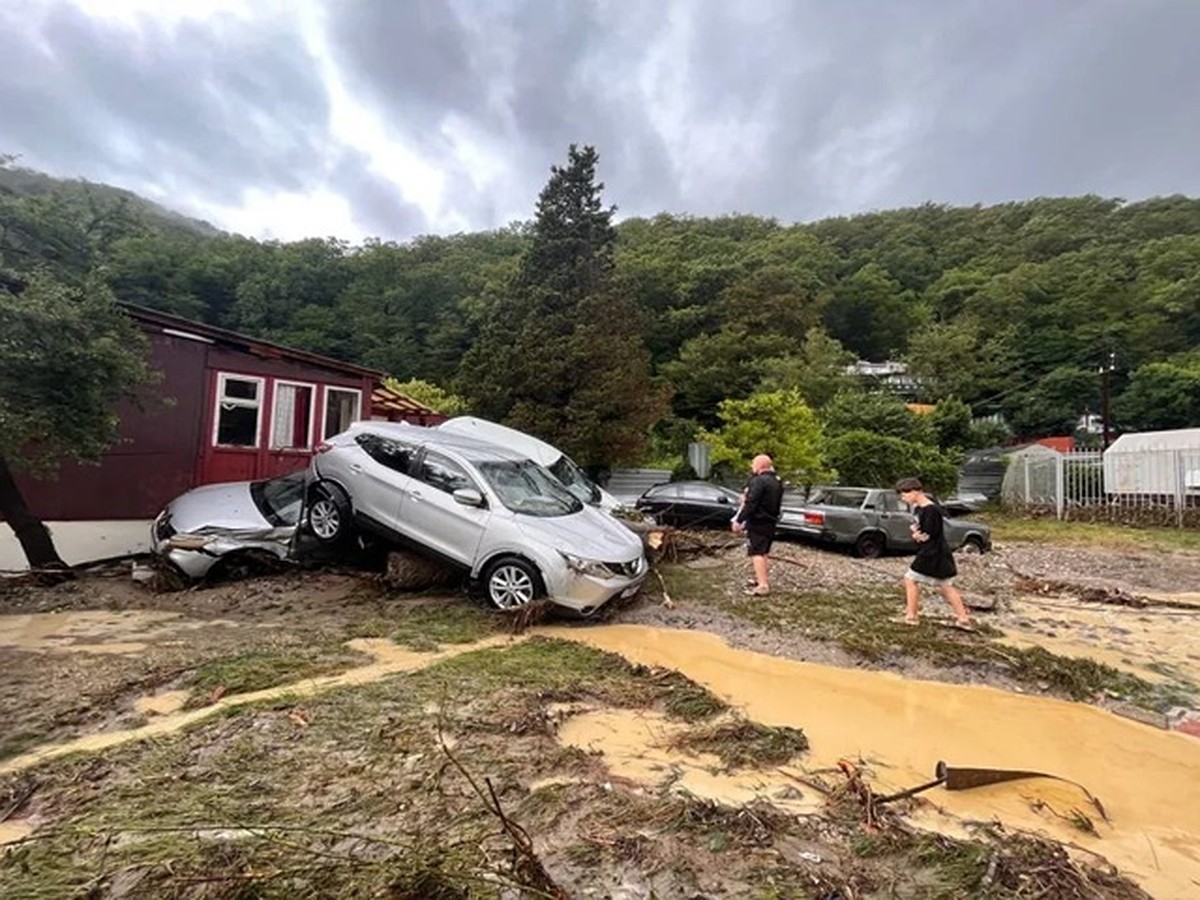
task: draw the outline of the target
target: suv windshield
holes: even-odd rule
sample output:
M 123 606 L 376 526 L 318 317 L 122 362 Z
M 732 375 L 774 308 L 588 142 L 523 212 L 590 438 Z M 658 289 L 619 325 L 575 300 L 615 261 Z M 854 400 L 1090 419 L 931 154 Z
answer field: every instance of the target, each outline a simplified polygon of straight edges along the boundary
M 531 461 L 483 462 L 477 466 L 504 506 L 516 513 L 544 517 L 562 516 L 580 511 L 583 507 L 582 501 L 564 488 L 546 469 Z
M 306 479 L 306 474 L 303 470 L 283 477 L 265 481 L 254 482 L 250 486 L 251 497 L 262 515 L 273 525 L 296 525 L 299 521 Z
M 549 471 L 576 497 L 584 503 L 597 503 L 600 499 L 599 489 L 571 459 L 564 455 L 548 467 Z

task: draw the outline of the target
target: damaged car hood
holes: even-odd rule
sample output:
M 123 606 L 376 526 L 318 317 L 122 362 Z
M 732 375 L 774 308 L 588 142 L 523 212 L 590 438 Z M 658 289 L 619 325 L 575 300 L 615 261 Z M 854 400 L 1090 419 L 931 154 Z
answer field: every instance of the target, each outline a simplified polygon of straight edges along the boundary
M 517 520 L 522 531 L 530 536 L 563 552 L 600 561 L 627 562 L 637 559 L 643 552 L 641 540 L 628 529 L 609 516 L 590 507 L 586 507 L 577 513 L 545 519 L 518 515 Z
M 238 482 L 200 487 L 180 496 L 169 505 L 168 509 L 174 529 L 181 532 L 224 530 L 240 532 L 271 531 L 273 527 L 258 509 L 251 495 L 249 482 Z

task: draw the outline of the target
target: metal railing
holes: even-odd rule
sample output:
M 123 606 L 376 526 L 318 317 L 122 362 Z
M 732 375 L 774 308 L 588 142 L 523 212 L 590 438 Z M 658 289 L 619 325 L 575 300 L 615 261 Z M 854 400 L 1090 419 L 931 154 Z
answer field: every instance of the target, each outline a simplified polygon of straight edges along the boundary
M 1141 449 L 1134 451 L 1109 451 L 1040 452 L 1016 452 L 1009 457 L 1001 489 L 1001 502 L 1007 507 L 1038 515 L 1053 515 L 1061 520 L 1109 521 L 1130 524 L 1200 527 L 1200 449 Z

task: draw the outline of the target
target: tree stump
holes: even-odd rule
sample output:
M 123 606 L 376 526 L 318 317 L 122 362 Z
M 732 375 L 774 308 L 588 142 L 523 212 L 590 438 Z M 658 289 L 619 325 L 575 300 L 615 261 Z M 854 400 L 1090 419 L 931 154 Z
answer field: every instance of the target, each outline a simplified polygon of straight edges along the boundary
M 451 585 L 460 577 L 459 573 L 449 566 L 411 551 L 403 550 L 393 550 L 388 552 L 383 580 L 389 587 L 405 590 L 418 590 Z

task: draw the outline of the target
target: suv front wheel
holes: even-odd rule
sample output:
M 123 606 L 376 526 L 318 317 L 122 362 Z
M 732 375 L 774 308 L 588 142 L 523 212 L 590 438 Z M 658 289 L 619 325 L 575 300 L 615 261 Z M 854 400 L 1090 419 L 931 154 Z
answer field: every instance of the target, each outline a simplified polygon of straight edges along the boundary
M 489 603 L 496 608 L 502 610 L 516 609 L 529 604 L 542 593 L 540 576 L 535 567 L 529 563 L 517 557 L 503 557 L 493 562 L 487 567 L 483 579 L 484 593 Z

